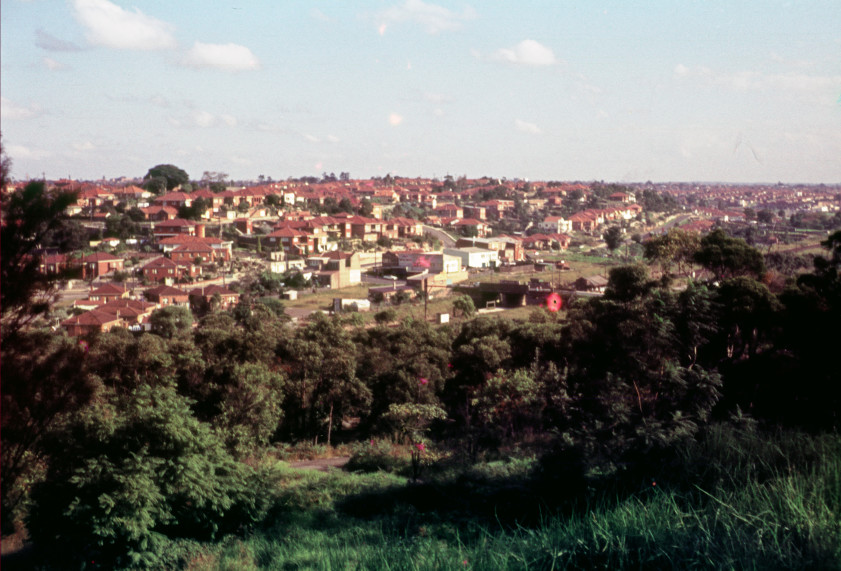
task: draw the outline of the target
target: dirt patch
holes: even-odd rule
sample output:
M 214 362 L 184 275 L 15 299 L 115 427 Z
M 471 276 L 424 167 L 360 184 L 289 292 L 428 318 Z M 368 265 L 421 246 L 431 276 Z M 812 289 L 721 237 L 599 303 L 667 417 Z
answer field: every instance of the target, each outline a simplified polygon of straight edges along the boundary
M 350 458 L 347 456 L 326 458 L 292 462 L 289 464 L 291 468 L 315 470 L 326 472 L 332 469 L 340 469 L 347 464 Z

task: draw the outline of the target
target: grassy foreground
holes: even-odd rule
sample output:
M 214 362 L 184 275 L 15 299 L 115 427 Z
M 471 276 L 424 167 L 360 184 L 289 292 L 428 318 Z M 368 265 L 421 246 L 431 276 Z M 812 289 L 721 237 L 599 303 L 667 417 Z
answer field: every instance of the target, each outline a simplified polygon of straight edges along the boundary
M 247 537 L 235 538 L 213 545 L 187 544 L 178 549 L 180 564 L 189 569 L 590 569 L 841 569 L 841 436 L 780 432 L 770 435 L 747 428 L 720 424 L 670 458 L 653 464 L 650 477 L 636 481 L 592 480 L 588 490 L 573 503 L 550 505 L 542 491 L 551 490 L 552 481 L 534 477 L 535 460 L 509 459 L 469 466 L 432 466 L 416 484 L 400 474 L 407 460 L 393 458 L 383 464 L 397 471 L 362 474 L 305 472 L 280 466 L 284 483 L 278 505 L 269 524 Z

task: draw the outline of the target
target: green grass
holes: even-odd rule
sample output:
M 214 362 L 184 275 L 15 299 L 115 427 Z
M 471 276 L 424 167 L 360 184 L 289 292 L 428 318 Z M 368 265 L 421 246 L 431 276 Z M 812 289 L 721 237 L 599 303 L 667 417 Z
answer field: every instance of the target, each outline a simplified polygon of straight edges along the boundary
M 500 461 L 468 467 L 450 465 L 426 474 L 422 483 L 413 484 L 400 476 L 384 473 L 362 474 L 303 472 L 285 468 L 279 505 L 270 524 L 246 539 L 232 539 L 208 548 L 193 557 L 190 569 L 502 569 L 743 569 L 841 569 L 841 437 L 834 435 L 813 436 L 801 433 L 764 434 L 750 429 L 719 425 L 655 470 L 647 481 L 632 486 L 594 483 L 586 500 L 560 511 L 541 501 L 531 478 L 532 459 Z

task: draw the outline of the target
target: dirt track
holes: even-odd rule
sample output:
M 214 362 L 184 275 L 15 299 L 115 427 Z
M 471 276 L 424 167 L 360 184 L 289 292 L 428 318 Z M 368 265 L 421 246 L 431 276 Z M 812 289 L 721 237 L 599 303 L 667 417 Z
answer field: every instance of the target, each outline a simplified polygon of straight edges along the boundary
M 344 457 L 338 457 L 291 462 L 289 467 L 300 469 L 305 469 L 316 470 L 326 472 L 332 469 L 340 469 L 349 461 L 349 457 L 342 456 Z

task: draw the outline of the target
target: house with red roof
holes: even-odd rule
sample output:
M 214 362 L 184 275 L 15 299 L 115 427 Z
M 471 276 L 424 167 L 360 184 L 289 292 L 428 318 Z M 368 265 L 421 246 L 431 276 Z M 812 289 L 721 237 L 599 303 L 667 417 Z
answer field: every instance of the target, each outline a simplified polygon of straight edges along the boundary
M 143 207 L 139 209 L 144 213 L 146 220 L 155 221 L 166 221 L 176 219 L 178 216 L 178 209 L 170 206 L 152 205 L 154 206 Z
M 210 306 L 214 303 L 214 298 L 218 300 L 220 309 L 226 309 L 237 304 L 239 300 L 239 294 L 219 285 L 209 285 L 192 289 L 189 293 L 190 304 L 194 307 L 198 307 L 203 305 Z
M 158 197 L 153 200 L 153 204 L 163 206 L 169 206 L 177 209 L 183 206 L 189 207 L 192 203 L 192 198 L 190 194 L 182 192 L 169 192 Z
M 110 312 L 102 311 L 97 309 L 89 311 L 62 321 L 60 325 L 64 328 L 70 336 L 83 336 L 98 332 L 105 332 L 115 327 L 124 327 L 123 322 L 121 318 Z
M 490 232 L 490 228 L 488 224 L 479 220 L 470 218 L 466 219 L 461 219 L 451 222 L 450 225 L 458 232 L 464 232 L 477 236 L 475 237 L 483 238 L 488 236 Z
M 124 260 L 118 256 L 104 252 L 95 252 L 81 259 L 83 271 L 83 278 L 96 278 L 115 271 L 122 271 L 124 267 Z
M 207 237 L 184 235 L 176 235 L 159 240 L 158 244 L 164 253 L 170 253 L 180 246 L 187 245 L 204 244 L 210 246 L 213 250 L 215 261 L 230 261 L 232 254 L 232 242 L 223 240 L 215 237 Z
M 88 293 L 88 299 L 95 301 L 102 301 L 106 302 L 129 297 L 129 291 L 125 285 L 120 283 L 106 283 Z
M 197 266 L 192 263 L 194 258 L 186 263 L 182 262 L 180 263 L 174 259 L 162 256 L 147 263 L 142 269 L 143 276 L 147 281 L 155 283 L 168 282 L 172 282 L 185 277 L 195 278 L 201 274 L 201 266 Z M 213 250 L 207 245 L 207 249 Z
M 566 219 L 562 216 L 548 216 L 537 225 L 540 229 L 550 233 L 563 233 L 572 231 L 573 229 L 571 221 Z
M 181 305 L 188 306 L 190 301 L 188 292 L 179 289 L 168 285 L 162 285 L 147 289 L 144 293 L 144 297 L 148 300 L 162 307 L 170 305 Z
M 201 264 L 216 260 L 216 253 L 210 245 L 199 242 L 194 243 L 189 243 L 178 246 L 169 253 L 172 261 L 183 267 L 199 268 L 197 274 L 194 269 L 188 272 L 192 276 L 198 275 L 202 272 L 200 266 L 195 266 L 194 262 L 198 260 Z
M 156 238 L 164 238 L 179 235 L 196 236 L 196 223 L 195 221 L 178 218 L 173 219 L 160 222 L 154 224 L 153 232 Z

